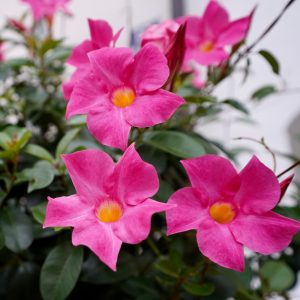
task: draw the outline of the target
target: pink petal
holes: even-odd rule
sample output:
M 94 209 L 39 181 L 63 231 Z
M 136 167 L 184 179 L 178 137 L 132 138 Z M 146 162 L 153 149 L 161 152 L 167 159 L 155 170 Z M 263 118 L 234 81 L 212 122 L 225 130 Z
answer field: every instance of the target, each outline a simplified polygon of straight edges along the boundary
M 137 127 L 150 127 L 154 125 L 162 123 L 168 120 L 173 114 L 177 109 L 180 106 L 184 103 L 183 99 L 175 94 L 164 90 L 159 90 L 154 92 L 139 96 L 138 95 L 132 105 L 125 108 L 125 115 L 126 119 L 132 126 Z
M 123 27 L 119 29 L 113 37 L 112 40 L 112 47 L 115 47 L 118 40 L 120 36 L 124 29 L 124 27 Z
M 115 190 L 117 199 L 130 205 L 136 205 L 142 202 L 146 199 L 151 197 L 157 192 L 159 187 L 159 183 L 158 176 L 154 167 L 154 166 L 143 161 L 135 149 L 134 144 L 131 144 L 127 149 L 117 164 L 115 169 L 114 178 Z
M 134 58 L 134 62 L 130 68 L 132 73 L 131 80 L 130 80 L 133 85 L 138 93 L 142 93 L 146 91 L 153 91 L 158 89 L 164 85 L 168 78 L 169 74 L 169 70 L 166 57 L 162 53 L 155 45 L 147 44 L 136 54 Z
M 96 49 L 96 48 L 91 41 L 87 40 L 86 40 L 79 44 L 78 46 L 74 47 L 70 56 L 67 61 L 70 65 L 72 65 L 76 67 L 79 67 L 83 65 L 89 64 L 89 60 L 87 54 L 92 51 Z
M 189 176 L 192 186 L 206 192 L 210 198 L 210 202 L 221 201 L 223 200 L 230 201 L 238 189 L 240 183 L 238 175 L 236 171 L 230 162 L 230 161 L 222 157 L 215 155 L 205 155 L 200 157 L 186 160 L 183 160 L 182 163 Z
M 281 191 L 280 196 L 280 200 L 282 199 L 286 192 L 293 179 L 295 174 L 292 174 L 286 178 L 282 181 L 280 183 L 280 189 Z
M 187 24 L 186 28 L 185 39 L 185 43 L 187 47 L 188 48 L 192 47 L 193 48 L 199 46 L 202 39 L 202 32 L 201 28 L 202 24 L 202 20 L 200 17 L 192 16 L 185 16 L 177 19 L 178 23 L 183 25 L 185 23 Z
M 70 100 L 68 102 L 66 112 L 66 118 L 68 119 L 74 115 L 87 114 L 95 107 L 101 105 L 101 103 L 105 101 L 106 97 L 106 90 L 104 86 L 94 75 L 90 73 L 90 69 L 79 69 L 73 74 L 77 77 L 71 79 L 71 80 L 75 87 L 72 92 Z
M 113 37 L 113 32 L 111 27 L 108 22 L 107 22 L 103 20 L 96 20 L 88 19 L 88 21 L 92 42 L 96 44 L 98 48 L 107 47 L 108 47 Z
M 87 125 L 89 130 L 91 134 L 95 136 L 98 141 L 105 145 L 112 147 L 118 148 L 122 150 L 126 149 L 128 143 L 128 139 L 131 127 L 129 123 L 125 120 L 123 110 L 119 108 L 108 102 L 102 103 L 89 112 L 87 120 Z
M 46 211 L 45 222 L 44 220 L 43 228 L 52 227 L 68 227 L 72 226 L 73 227 L 82 222 L 93 212 L 93 206 L 83 198 L 77 195 L 70 195 L 72 196 L 54 198 L 48 197 L 48 203 Z
M 193 49 L 187 49 L 185 55 L 183 65 L 183 69 L 187 70 L 191 68 L 191 64 L 193 61 L 205 66 L 214 64 L 215 65 L 219 64 L 228 59 L 229 55 L 223 48 L 215 48 L 211 51 L 206 53 L 201 51 L 198 47 Z
M 146 239 L 150 233 L 151 227 L 151 219 L 153 214 L 159 212 L 165 211 L 169 207 L 166 204 L 151 200 L 152 199 L 148 199 L 135 206 L 127 206 L 122 217 L 118 222 L 112 223 L 112 228 L 115 235 L 123 242 L 131 244 L 137 244 Z
M 125 72 L 129 65 L 133 60 L 133 54 L 131 48 L 112 48 L 104 47 L 104 48 L 91 52 L 88 56 L 95 74 L 99 79 L 104 81 L 108 87 L 114 88 L 118 87 L 123 86 L 128 76 L 127 72 Z
M 253 14 L 252 13 L 248 16 L 229 23 L 227 26 L 219 36 L 217 41 L 217 45 L 220 46 L 233 45 L 243 40 L 246 36 L 249 30 Z
M 230 227 L 236 240 L 243 244 L 252 250 L 266 255 L 281 251 L 287 247 L 290 243 L 292 241 L 293 235 L 300 231 L 300 223 L 291 219 L 284 217 L 273 212 L 268 212 L 260 215 L 248 215 L 240 214 L 230 225 Z
M 223 267 L 232 269 L 238 271 L 244 271 L 244 263 L 243 246 L 238 242 L 235 239 L 227 225 L 216 223 L 212 219 L 208 219 L 200 224 L 197 234 L 197 240 L 199 248 L 203 255 L 209 258 L 209 259 Z
M 95 218 L 84 224 L 84 226 L 75 227 L 72 234 L 72 242 L 74 246 L 80 245 L 84 245 L 91 249 L 99 258 L 99 259 L 114 271 L 116 271 L 116 267 L 118 255 L 122 244 L 122 242 L 113 232 L 110 224 L 98 222 Z
M 241 181 L 241 185 L 239 190 L 235 197 L 235 201 L 240 204 L 241 210 L 247 213 L 252 212 L 256 213 L 260 213 L 269 211 L 275 207 L 279 200 L 280 196 L 280 186 L 276 177 L 272 170 L 271 170 L 263 164 L 254 156 L 253 157 L 239 174 Z
M 186 187 L 188 188 L 183 188 L 177 191 L 169 198 L 168 203 L 176 206 L 166 211 L 167 227 L 167 234 L 169 235 L 194 229 L 197 229 L 199 224 L 207 215 L 207 209 L 208 201 L 207 196 L 203 194 L 200 190 L 194 188 Z
M 223 28 L 229 23 L 229 17 L 227 12 L 217 1 L 213 0 L 211 0 L 207 6 L 203 16 L 203 24 L 205 35 L 205 39 L 212 40 L 216 37 L 218 36 L 222 29 Z
M 102 197 L 106 195 L 111 176 L 114 170 L 114 163 L 110 156 L 104 152 L 99 150 L 93 149 L 89 149 L 87 150 L 79 151 L 71 154 L 63 155 L 63 159 L 66 166 L 68 170 L 73 183 L 76 190 L 79 195 L 84 197 L 88 202 L 94 203 Z

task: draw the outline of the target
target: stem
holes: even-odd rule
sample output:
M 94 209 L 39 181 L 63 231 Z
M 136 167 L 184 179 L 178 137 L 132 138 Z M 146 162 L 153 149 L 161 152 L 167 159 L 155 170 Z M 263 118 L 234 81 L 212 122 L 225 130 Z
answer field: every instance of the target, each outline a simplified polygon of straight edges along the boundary
M 159 257 L 161 256 L 161 252 L 160 251 L 153 241 L 150 237 L 148 237 L 147 242 L 150 247 L 155 254 Z
M 232 139 L 235 140 L 247 140 L 255 142 L 265 147 L 266 150 L 271 154 L 273 162 L 273 171 L 276 172 L 277 164 L 276 160 L 276 156 L 274 152 L 271 149 L 265 142 L 264 138 L 261 138 L 261 140 L 257 140 L 253 138 L 245 137 L 239 137 L 237 138 Z
M 277 179 L 278 178 L 282 176 L 299 165 L 300 165 L 300 160 L 297 161 L 292 165 L 288 168 L 277 175 Z
M 248 47 L 242 52 L 239 55 L 233 64 L 234 67 L 244 56 L 245 56 L 264 38 L 273 28 L 278 22 L 282 17 L 287 10 L 296 0 L 290 0 L 284 7 L 277 17 L 273 20 L 273 21 L 258 38 Z

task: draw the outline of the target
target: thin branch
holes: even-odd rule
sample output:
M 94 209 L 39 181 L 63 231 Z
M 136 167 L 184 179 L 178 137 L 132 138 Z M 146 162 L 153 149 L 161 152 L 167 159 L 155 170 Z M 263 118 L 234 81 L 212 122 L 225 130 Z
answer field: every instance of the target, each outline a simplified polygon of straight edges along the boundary
M 288 168 L 277 175 L 277 179 L 278 178 L 282 176 L 293 169 L 299 165 L 300 165 L 300 160 L 298 161 L 297 161 L 292 165 Z

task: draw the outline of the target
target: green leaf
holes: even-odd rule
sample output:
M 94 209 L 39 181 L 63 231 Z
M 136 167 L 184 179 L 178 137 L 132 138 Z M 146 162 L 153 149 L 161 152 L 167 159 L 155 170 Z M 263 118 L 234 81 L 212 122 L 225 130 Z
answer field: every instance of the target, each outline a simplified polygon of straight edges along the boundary
M 227 99 L 223 101 L 220 103 L 226 104 L 246 114 L 249 114 L 249 112 L 247 108 L 240 102 L 234 99 Z
M 32 191 L 44 188 L 51 184 L 55 176 L 55 170 L 51 164 L 49 162 L 45 161 L 38 161 L 34 166 L 33 168 L 24 169 L 21 173 L 18 174 L 18 178 L 17 183 L 28 181 L 29 182 L 28 189 L 28 193 L 32 192 Z
M 215 290 L 215 286 L 211 283 L 202 283 L 204 284 L 192 283 L 187 282 L 183 284 L 183 288 L 189 293 L 196 296 L 207 296 L 211 295 L 214 291 Z
M 161 257 L 157 263 L 155 264 L 155 268 L 162 272 L 163 273 L 171 277 L 178 278 L 180 274 L 181 270 L 181 267 L 176 266 L 171 260 L 171 258 L 165 257 Z
M 62 138 L 58 144 L 56 151 L 56 158 L 59 158 L 61 154 L 65 153 L 65 152 L 70 144 L 74 139 L 80 131 L 80 128 L 75 128 L 66 133 L 66 135 Z
M 61 44 L 62 40 L 57 40 L 49 39 L 45 39 L 43 43 L 41 48 L 39 50 L 40 55 L 43 55 L 50 50 L 56 48 Z
M 5 239 L 1 226 L 0 227 L 0 250 L 4 247 L 5 243 Z
M 74 287 L 78 279 L 81 269 L 83 258 L 83 251 L 82 247 L 74 247 L 67 243 L 63 243 L 58 246 L 51 251 L 47 257 L 42 267 L 40 278 L 40 288 L 42 296 L 44 300 L 61 300 L 66 299 Z
M 51 164 L 54 160 L 53 156 L 49 153 L 49 151 L 38 145 L 32 144 L 28 144 L 24 150 L 24 152 L 31 155 L 39 158 L 42 159 L 49 161 Z
M 47 202 L 44 202 L 32 207 L 31 206 L 31 210 L 33 217 L 38 223 L 43 224 L 44 222 L 46 212 Z
M 262 277 L 267 281 L 267 285 L 266 288 L 271 291 L 279 291 L 279 292 L 287 290 L 293 283 L 295 279 L 295 276 L 293 271 L 285 262 L 281 261 L 266 261 L 261 268 L 260 272 Z
M 1 224 L 3 233 L 5 240 L 5 244 L 7 248 L 14 252 L 19 252 L 28 248 L 31 244 L 33 240 L 33 234 L 32 225 L 31 221 L 29 217 L 19 210 L 15 208 L 5 208 L 1 211 L 0 220 Z
M 144 142 L 149 145 L 168 153 L 177 156 L 181 158 L 190 158 L 200 156 L 205 154 L 204 148 L 199 140 L 193 137 L 181 132 L 175 131 L 154 131 L 150 132 L 146 132 L 144 135 Z
M 9 149 L 9 144 L 11 141 L 11 139 L 9 135 L 4 132 L 0 132 L 0 147 L 1 147 L 6 150 Z
M 260 52 L 259 50 L 259 54 L 269 63 L 271 67 L 273 72 L 278 75 L 280 74 L 280 66 L 277 60 L 274 56 L 274 55 L 270 53 L 271 52 L 265 50 L 261 50 Z
M 32 132 L 25 128 L 22 128 L 22 129 L 18 131 L 17 136 L 17 141 L 16 146 L 18 150 L 22 149 L 27 143 L 31 137 L 32 136 Z
M 265 86 L 259 89 L 252 94 L 251 99 L 257 101 L 261 100 L 266 97 L 277 92 L 277 90 L 274 86 L 268 85 L 269 86 Z
M 82 126 L 86 124 L 87 116 L 85 115 L 79 115 L 81 116 L 77 116 L 71 117 L 72 118 L 68 119 L 67 124 L 73 126 Z
M 201 104 L 208 103 L 216 103 L 217 101 L 216 97 L 209 95 L 190 95 L 192 96 L 187 96 L 183 98 L 189 103 Z

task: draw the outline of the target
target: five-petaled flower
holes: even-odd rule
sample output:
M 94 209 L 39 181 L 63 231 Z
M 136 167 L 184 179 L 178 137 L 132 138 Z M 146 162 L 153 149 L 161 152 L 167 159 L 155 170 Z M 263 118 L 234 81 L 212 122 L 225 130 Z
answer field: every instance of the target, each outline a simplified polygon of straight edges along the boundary
M 197 240 L 200 251 L 211 260 L 219 265 L 239 271 L 244 269 L 243 245 L 254 251 L 267 255 L 280 251 L 289 245 L 293 237 L 300 229 L 300 223 L 277 214 L 271 211 L 277 204 L 280 197 L 280 186 L 276 177 L 273 172 L 254 157 L 250 161 L 239 174 L 228 160 L 214 155 L 206 155 L 198 158 L 181 161 L 187 172 L 192 186 L 180 189 L 171 196 L 168 203 L 178 205 L 167 211 L 167 234 L 172 234 L 194 229 L 197 230 Z
M 87 125 L 91 133 L 103 144 L 124 150 L 127 146 L 129 133 L 132 126 L 143 128 L 152 126 L 164 122 L 169 119 L 179 106 L 183 104 L 184 100 L 177 95 L 168 91 L 161 89 L 167 80 L 169 75 L 169 70 L 166 58 L 157 47 L 147 43 L 135 56 L 130 48 L 110 48 L 106 47 L 89 53 L 88 55 L 93 72 L 85 76 L 75 87 L 67 106 L 66 118 L 79 114 L 87 114 Z
M 185 37 L 186 50 L 183 68 L 185 70 L 191 70 L 191 61 L 194 61 L 203 65 L 217 64 L 227 59 L 229 55 L 224 47 L 233 45 L 243 40 L 248 32 L 253 14 L 253 11 L 247 16 L 234 21 L 229 22 L 229 16 L 226 10 L 221 6 L 220 6 L 216 0 L 211 0 L 208 5 L 202 17 L 191 16 L 178 18 L 178 23 L 187 22 L 186 39 Z
M 49 198 L 44 227 L 73 227 L 72 240 L 73 245 L 84 245 L 88 247 L 107 265 L 113 270 L 116 270 L 117 259 L 122 243 L 136 244 L 146 239 L 149 234 L 151 226 L 151 218 L 154 213 L 165 211 L 168 205 L 148 198 L 157 192 L 159 184 L 157 174 L 153 166 L 142 161 L 132 144 L 126 151 L 118 163 L 114 164 L 110 156 L 100 150 L 90 149 L 62 156 L 76 190 L 76 194 L 67 197 Z
M 90 63 L 88 57 L 88 53 L 95 50 L 110 46 L 114 47 L 121 33 L 122 29 L 121 29 L 113 36 L 113 31 L 109 23 L 103 20 L 96 20 L 88 19 L 89 30 L 91 39 L 87 39 L 73 49 L 71 54 L 67 62 L 71 65 L 75 67 L 76 69 L 71 78 L 63 84 L 63 90 L 65 99 L 68 100 L 70 97 L 76 83 L 80 81 L 82 77 L 83 77 L 90 72 Z
M 69 9 L 68 11 L 67 4 L 71 1 L 69 0 L 23 0 L 21 1 L 27 3 L 30 5 L 34 19 L 37 21 L 44 17 L 48 18 L 52 18 L 58 10 L 69 14 Z

